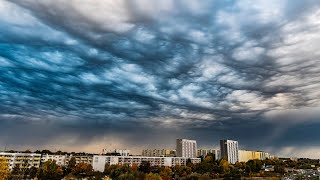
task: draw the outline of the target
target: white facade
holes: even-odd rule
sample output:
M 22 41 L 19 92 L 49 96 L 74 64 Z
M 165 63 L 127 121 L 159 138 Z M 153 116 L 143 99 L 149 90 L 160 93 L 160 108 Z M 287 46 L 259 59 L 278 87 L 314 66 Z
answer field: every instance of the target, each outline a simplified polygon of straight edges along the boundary
M 93 157 L 94 156 L 89 154 L 87 155 L 81 155 L 69 154 L 71 155 L 66 155 L 66 164 L 64 165 L 68 165 L 68 164 L 72 157 L 74 157 L 76 160 L 76 164 L 83 163 L 91 164 L 92 166 Z
M 138 167 L 141 163 L 141 162 L 145 161 L 149 162 L 151 166 L 169 166 L 169 167 L 177 165 L 186 165 L 188 159 L 190 159 L 192 163 L 196 164 L 201 162 L 201 158 L 193 158 L 173 157 L 153 157 L 133 156 L 110 156 L 97 155 L 93 156 L 93 170 L 103 172 L 106 164 L 111 165 L 124 165 L 126 164 L 131 166 L 135 163 Z
M 194 158 L 198 157 L 197 156 L 197 144 L 195 140 L 181 139 L 177 139 L 176 142 L 176 153 L 177 157 Z
M 29 153 L 12 153 L 0 152 L 0 157 L 4 157 L 8 163 L 9 170 L 11 170 L 16 166 L 25 166 L 28 168 L 34 167 L 39 168 L 40 164 L 41 156 L 41 154 Z
M 47 154 L 42 156 L 41 161 L 43 163 L 49 160 L 49 159 L 54 160 L 55 160 L 57 165 L 62 166 L 67 166 L 72 157 L 74 157 L 76 161 L 76 164 L 83 163 L 92 164 L 93 155 L 77 155 L 73 154 L 67 155 L 69 154 L 61 155 L 49 155 Z
M 228 140 L 220 140 L 220 144 L 221 158 L 225 158 L 227 159 L 229 163 L 234 164 L 239 161 L 238 145 L 238 141 Z
M 55 160 L 57 165 L 61 166 L 65 166 L 66 164 L 66 155 L 51 155 L 45 154 L 47 155 L 43 155 L 41 158 L 41 162 L 43 163 L 49 160 L 49 159 L 51 160 Z
M 103 149 L 102 152 L 104 154 L 109 154 L 113 153 L 120 154 L 120 156 L 129 156 L 130 152 L 130 150 L 126 149 L 117 149 L 113 150 Z
M 206 155 L 210 154 L 214 154 L 215 156 L 215 160 L 217 160 L 221 159 L 220 156 L 221 155 L 220 150 L 214 149 L 198 149 L 197 152 L 197 156 L 199 157 L 201 156 L 206 157 Z
M 175 150 L 163 149 L 146 149 L 142 150 L 142 156 L 153 157 L 174 157 L 175 155 Z

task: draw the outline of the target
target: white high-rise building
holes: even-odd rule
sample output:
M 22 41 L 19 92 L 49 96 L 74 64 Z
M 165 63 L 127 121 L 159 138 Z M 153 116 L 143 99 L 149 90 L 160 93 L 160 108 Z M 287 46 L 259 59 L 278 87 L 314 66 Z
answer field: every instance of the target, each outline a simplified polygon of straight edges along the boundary
M 194 158 L 198 157 L 197 156 L 197 144 L 195 140 L 181 139 L 177 139 L 176 142 L 176 153 L 177 157 Z
M 234 164 L 239 161 L 238 146 L 238 141 L 228 140 L 220 140 L 220 146 L 221 158 L 225 158 L 227 159 L 229 163 Z

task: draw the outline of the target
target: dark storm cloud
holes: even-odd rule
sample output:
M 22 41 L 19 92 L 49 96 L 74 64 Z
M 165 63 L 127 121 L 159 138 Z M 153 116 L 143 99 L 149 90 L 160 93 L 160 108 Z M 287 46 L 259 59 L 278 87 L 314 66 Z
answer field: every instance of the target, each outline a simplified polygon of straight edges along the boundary
M 147 0 L 125 1 L 54 1 L 15 0 L 0 2 L 0 72 L 0 108 L 1 130 L 5 138 L 1 138 L 2 144 L 10 142 L 18 145 L 30 143 L 45 145 L 59 138 L 72 137 L 71 144 L 80 144 L 97 141 L 103 137 L 120 136 L 127 142 L 134 142 L 141 145 L 156 139 L 161 144 L 173 143 L 176 137 L 186 137 L 198 139 L 204 146 L 216 145 L 219 138 L 237 138 L 245 147 L 260 148 L 286 146 L 294 146 L 302 140 L 299 135 L 290 133 L 290 128 L 299 129 L 299 124 L 306 122 L 318 127 L 317 120 L 319 106 L 320 72 L 318 47 L 320 38 L 319 3 L 311 0 L 302 5 L 299 1 L 182 1 L 165 0 L 160 2 Z M 306 113 L 311 114 L 292 119 L 291 114 Z M 317 142 L 310 140 L 305 144 L 319 146 Z M 163 132 L 171 141 L 163 140 Z M 134 139 L 146 139 L 143 143 Z M 255 144 L 265 141 L 260 147 Z M 18 140 L 24 135 L 26 140 Z M 287 143 L 282 143 L 287 139 L 292 139 Z

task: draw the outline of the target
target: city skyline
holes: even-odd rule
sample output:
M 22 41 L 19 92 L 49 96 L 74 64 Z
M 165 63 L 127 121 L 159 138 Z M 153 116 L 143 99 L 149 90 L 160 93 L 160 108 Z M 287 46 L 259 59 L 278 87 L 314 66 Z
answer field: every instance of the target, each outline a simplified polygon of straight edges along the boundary
M 320 158 L 320 144 L 318 140 L 320 136 L 320 58 L 320 2 L 313 0 L 300 1 L 296 0 L 223 1 L 213 0 L 194 1 L 174 0 L 121 0 L 117 1 L 107 0 L 1 0 L 0 6 L 0 148 L 19 149 L 43 149 L 96 152 L 107 147 L 111 149 L 129 149 L 133 152 L 139 152 L 143 149 L 158 148 L 175 148 L 174 140 L 179 138 L 196 139 L 199 147 L 217 148 L 221 139 L 236 139 L 241 149 L 261 149 L 279 156 Z

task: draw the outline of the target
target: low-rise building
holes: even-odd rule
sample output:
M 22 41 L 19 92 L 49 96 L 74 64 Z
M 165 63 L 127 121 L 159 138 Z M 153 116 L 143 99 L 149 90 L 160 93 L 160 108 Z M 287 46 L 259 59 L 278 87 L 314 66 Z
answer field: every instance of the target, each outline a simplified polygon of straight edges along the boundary
M 55 160 L 57 165 L 61 166 L 65 166 L 66 164 L 66 155 L 54 155 L 44 154 L 46 155 L 42 155 L 41 159 L 41 163 L 43 163 L 49 160 Z
M 34 167 L 39 168 L 41 159 L 41 154 L 31 153 L 14 153 L 0 152 L 0 157 L 5 158 L 8 163 L 9 170 L 11 170 L 16 166 L 22 167 L 25 168 L 29 168 Z
M 66 161 L 65 165 L 67 166 L 69 163 L 69 162 L 73 156 L 76 160 L 76 164 L 83 163 L 91 164 L 92 166 L 93 159 L 93 155 L 89 154 L 85 155 L 78 155 L 73 154 L 69 155 L 66 155 Z
M 175 152 L 174 150 L 164 149 L 144 149 L 146 150 L 142 150 L 142 156 L 151 157 L 173 157 L 175 156 Z
M 116 149 L 112 150 L 104 149 L 102 150 L 102 154 L 113 155 L 125 156 L 129 156 L 130 154 L 130 150 L 126 149 Z
M 239 162 L 247 162 L 247 161 L 256 159 L 259 160 L 264 160 L 268 158 L 270 158 L 269 153 L 268 153 L 261 151 L 257 151 L 243 150 L 239 150 Z
M 196 164 L 201 162 L 201 158 L 194 158 L 174 157 L 154 157 L 134 156 L 110 156 L 97 155 L 93 156 L 93 170 L 103 172 L 106 164 L 111 165 L 124 165 L 126 164 L 131 166 L 134 164 L 138 166 L 143 162 L 145 161 L 149 162 L 151 166 L 169 166 L 169 167 L 177 165 L 186 165 L 186 164 L 189 158 L 190 159 L 192 163 Z
M 197 152 L 197 157 L 201 157 L 199 156 L 205 157 L 209 154 L 213 154 L 215 156 L 215 160 L 217 160 L 221 159 L 220 157 L 221 153 L 220 155 L 220 150 L 214 149 L 198 149 Z

